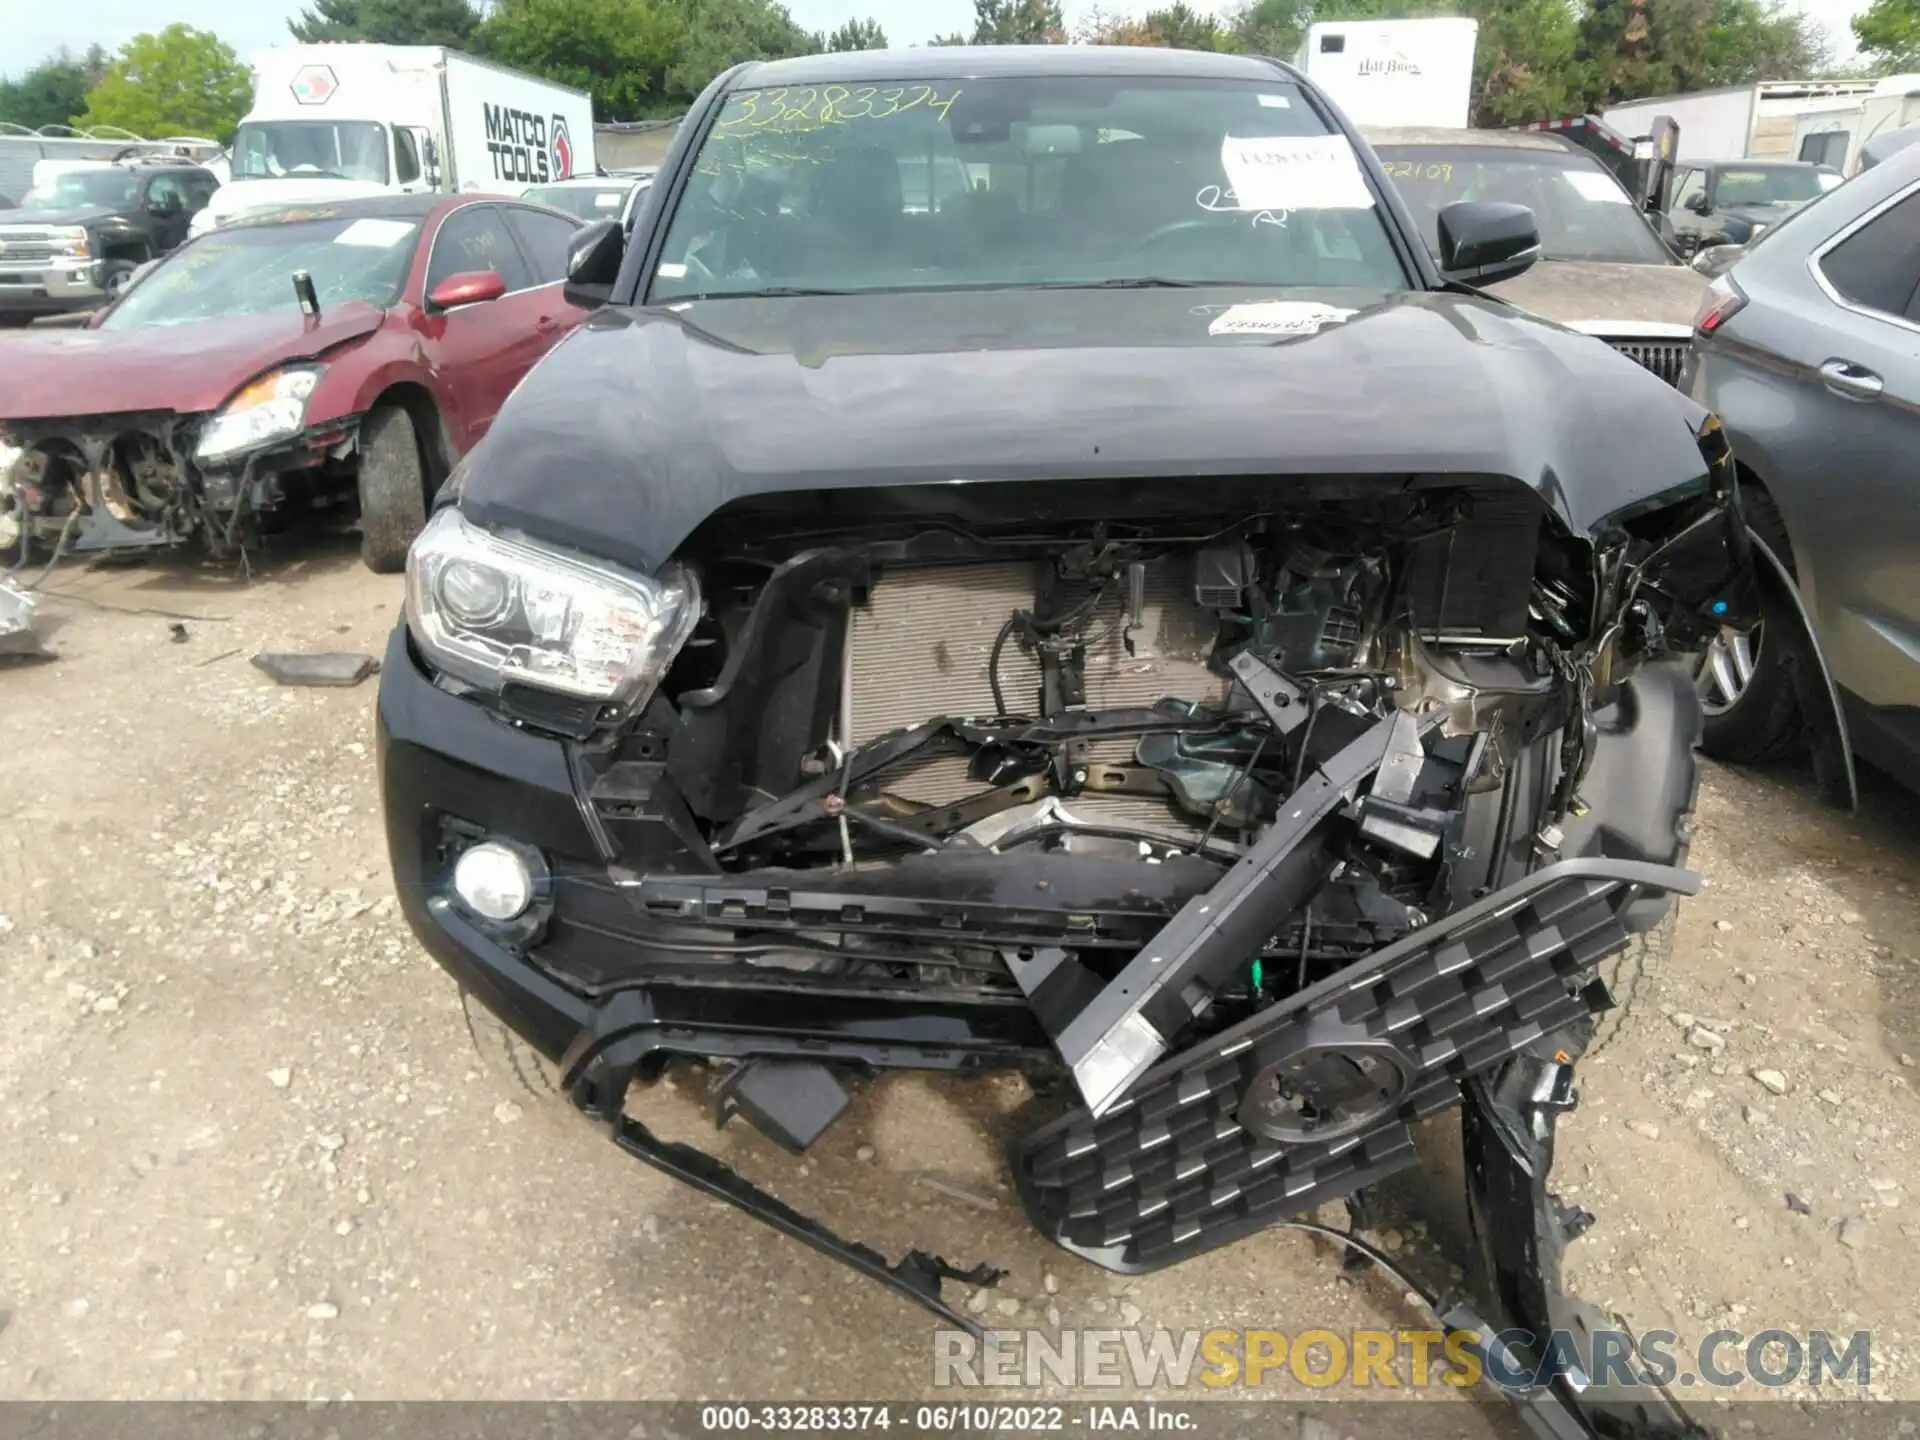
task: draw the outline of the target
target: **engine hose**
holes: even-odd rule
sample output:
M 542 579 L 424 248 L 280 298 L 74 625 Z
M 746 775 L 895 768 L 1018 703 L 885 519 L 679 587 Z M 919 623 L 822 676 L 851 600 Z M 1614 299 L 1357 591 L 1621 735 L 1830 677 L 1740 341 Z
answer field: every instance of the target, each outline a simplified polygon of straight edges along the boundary
M 1005 643 L 1015 628 L 1020 616 L 1017 612 L 1008 618 L 997 634 L 990 651 L 988 669 L 989 684 L 997 718 L 1005 718 L 1009 716 L 999 677 L 999 666 Z

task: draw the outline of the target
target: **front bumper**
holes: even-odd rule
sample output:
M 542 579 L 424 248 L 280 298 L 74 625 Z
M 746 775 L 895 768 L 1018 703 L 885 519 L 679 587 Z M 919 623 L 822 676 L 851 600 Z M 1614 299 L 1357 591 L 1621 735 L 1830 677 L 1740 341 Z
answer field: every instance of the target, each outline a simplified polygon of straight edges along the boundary
M 1466 1106 L 1470 1199 L 1483 1221 L 1498 1322 L 1429 1296 L 1444 1325 L 1491 1334 L 1509 1324 L 1543 1335 L 1565 1319 L 1556 1261 L 1566 1215 L 1546 1188 L 1554 1117 L 1576 1101 L 1571 1072 L 1591 1015 L 1613 1002 L 1595 969 L 1699 883 L 1682 865 L 1697 776 L 1691 749 L 1699 710 L 1685 674 L 1657 666 L 1624 685 L 1619 702 L 1598 714 L 1583 811 L 1558 838 L 1559 853 L 1525 861 L 1487 894 L 1228 1030 L 1165 1059 L 1101 1115 L 1043 1098 L 1008 1153 L 1027 1216 L 1050 1239 L 1093 1263 L 1130 1274 L 1178 1262 L 1367 1187 L 1416 1162 L 1413 1125 L 1443 1109 Z M 763 971 L 747 981 L 685 975 L 599 986 L 584 981 L 572 932 L 592 927 L 606 944 L 645 926 L 605 882 L 628 846 L 610 831 L 581 748 L 518 728 L 432 685 L 400 627 L 388 645 L 379 704 L 379 752 L 388 839 L 401 906 L 420 941 L 460 983 L 559 1066 L 564 1089 L 629 1154 L 851 1265 L 963 1329 L 976 1328 L 940 1298 L 940 1279 L 986 1275 L 916 1251 L 897 1265 L 822 1228 L 695 1149 L 661 1142 L 625 1110 L 627 1091 L 669 1058 L 810 1059 L 868 1073 L 885 1068 L 1025 1069 L 1059 1079 L 1060 1059 L 1022 997 L 836 995 Z M 556 877 L 555 903 L 530 926 L 507 936 L 468 919 L 450 893 L 449 819 L 467 835 L 502 834 L 543 850 Z M 1357 1061 L 1378 1080 L 1378 1092 L 1330 1124 L 1261 1121 L 1250 1105 L 1261 1088 Z M 830 881 L 816 895 L 749 893 L 720 876 L 687 874 L 650 892 L 749 907 L 755 924 L 831 904 Z M 1540 1434 L 1598 1434 L 1562 1386 L 1516 1397 Z M 1634 1399 L 1652 1434 L 1686 1433 L 1657 1395 Z
M 107 299 L 101 262 L 84 260 L 37 262 L 30 266 L 0 259 L 0 314 L 56 315 L 98 308 Z

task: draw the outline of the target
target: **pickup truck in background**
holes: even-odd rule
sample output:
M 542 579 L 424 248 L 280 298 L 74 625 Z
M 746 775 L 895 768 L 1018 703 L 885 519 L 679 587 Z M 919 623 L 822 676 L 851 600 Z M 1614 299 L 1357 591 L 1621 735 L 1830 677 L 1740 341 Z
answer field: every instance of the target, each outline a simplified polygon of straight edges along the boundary
M 165 254 L 186 240 L 190 223 L 216 190 L 216 178 L 203 167 L 171 159 L 150 157 L 119 162 L 42 162 L 53 168 L 0 223 L 0 326 L 21 326 L 43 316 L 94 310 L 119 294 L 141 264 Z

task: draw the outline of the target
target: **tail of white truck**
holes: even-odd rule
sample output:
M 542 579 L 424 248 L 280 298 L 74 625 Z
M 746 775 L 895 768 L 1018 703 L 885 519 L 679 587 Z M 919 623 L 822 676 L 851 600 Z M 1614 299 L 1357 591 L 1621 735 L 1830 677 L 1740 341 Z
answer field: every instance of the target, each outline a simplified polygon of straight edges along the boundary
M 276 47 L 253 57 L 254 98 L 232 147 L 231 178 L 195 220 L 196 234 L 249 210 L 389 193 L 516 190 L 531 177 L 566 175 L 594 167 L 591 101 L 584 93 L 436 46 L 329 44 Z
M 1443 17 L 1384 21 L 1320 22 L 1309 26 L 1297 63 L 1357 125 L 1385 127 L 1421 126 L 1463 128 L 1469 125 L 1478 22 L 1469 18 Z

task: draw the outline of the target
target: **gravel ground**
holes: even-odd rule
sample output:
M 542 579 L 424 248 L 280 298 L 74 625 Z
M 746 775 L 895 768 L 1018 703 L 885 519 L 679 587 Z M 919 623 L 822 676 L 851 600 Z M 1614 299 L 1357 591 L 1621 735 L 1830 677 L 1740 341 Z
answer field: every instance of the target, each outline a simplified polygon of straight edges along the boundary
M 401 593 L 341 547 L 257 569 L 252 585 L 191 565 L 58 573 L 43 623 L 58 661 L 0 669 L 0 997 L 0 1398 L 906 1397 L 931 1391 L 930 1320 L 848 1272 L 627 1161 L 571 1116 L 514 1100 L 474 1059 L 452 985 L 410 940 L 389 891 L 371 751 L 374 690 L 279 690 L 247 664 L 259 648 L 381 650 Z M 1693 857 L 1711 881 L 1636 984 L 1629 1013 L 1583 1071 L 1584 1106 L 1566 1123 L 1557 1180 L 1600 1221 L 1569 1253 L 1576 1287 L 1642 1329 L 1872 1328 L 1874 1392 L 1920 1399 L 1914 1347 L 1920 1208 L 1916 854 L 1920 832 L 1910 799 L 1872 780 L 1859 818 L 1819 810 L 1801 778 L 1711 771 Z M 1426 1323 L 1384 1276 L 1342 1277 L 1320 1241 L 1274 1233 L 1156 1276 L 1121 1282 L 1053 1250 L 1024 1229 L 992 1133 L 1021 1087 L 897 1079 L 872 1087 L 803 1163 L 738 1127 L 714 1136 L 691 1081 L 638 1099 L 649 1124 L 705 1143 L 806 1211 L 895 1255 L 913 1244 L 1008 1267 L 1008 1281 L 975 1303 L 995 1325 L 1400 1326 Z M 1446 1279 L 1421 1220 L 1403 1217 L 1381 1238 L 1424 1274 Z M 1499 1416 L 1461 1406 L 1462 1428 L 1497 1426 Z M 1288 1378 L 1268 1394 L 1309 1394 Z

